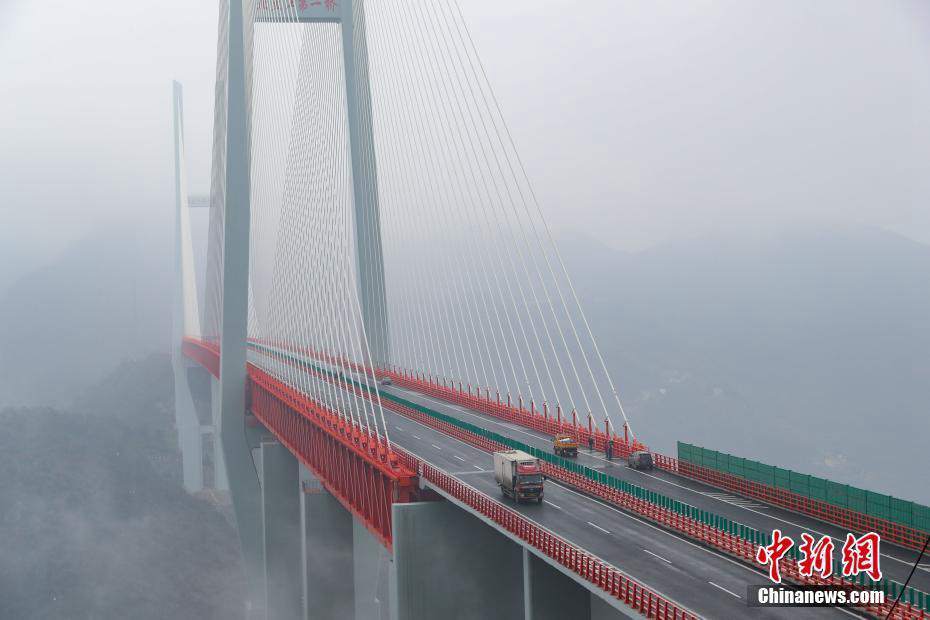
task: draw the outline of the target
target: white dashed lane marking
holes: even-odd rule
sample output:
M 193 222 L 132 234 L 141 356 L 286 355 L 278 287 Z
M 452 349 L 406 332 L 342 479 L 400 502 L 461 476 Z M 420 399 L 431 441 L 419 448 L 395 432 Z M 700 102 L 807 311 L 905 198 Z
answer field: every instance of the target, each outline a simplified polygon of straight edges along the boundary
M 705 492 L 705 495 L 724 502 L 736 505 L 742 508 L 754 508 L 752 509 L 764 508 L 765 506 L 744 498 L 724 493 L 714 492 Z
M 713 586 L 739 599 L 743 598 L 742 597 L 728 589 L 721 586 L 713 582 L 708 581 L 708 583 Z
M 650 551 L 646 549 L 643 549 L 644 552 L 660 560 L 669 564 L 673 563 L 669 560 Z
M 607 534 L 610 534 L 610 532 L 594 523 L 588 521 L 587 524 Z

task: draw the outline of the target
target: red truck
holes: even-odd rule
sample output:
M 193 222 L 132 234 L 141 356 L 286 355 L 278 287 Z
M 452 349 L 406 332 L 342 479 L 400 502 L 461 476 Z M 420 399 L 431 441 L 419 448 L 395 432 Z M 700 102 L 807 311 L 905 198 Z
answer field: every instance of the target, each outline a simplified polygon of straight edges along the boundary
M 494 453 L 494 467 L 496 480 L 505 496 L 513 497 L 516 502 L 536 500 L 537 504 L 543 502 L 543 483 L 544 479 L 537 459 L 526 453 L 518 450 L 509 450 Z

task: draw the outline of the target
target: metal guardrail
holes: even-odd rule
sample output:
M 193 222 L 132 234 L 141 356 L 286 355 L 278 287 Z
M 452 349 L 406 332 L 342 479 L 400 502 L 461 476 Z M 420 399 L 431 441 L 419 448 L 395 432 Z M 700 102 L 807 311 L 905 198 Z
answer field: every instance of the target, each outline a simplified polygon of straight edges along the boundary
M 406 371 L 380 369 L 376 369 L 375 374 L 379 377 L 389 377 L 397 384 L 443 400 L 475 410 L 488 415 L 551 435 L 566 433 L 571 435 L 583 445 L 588 445 L 589 439 L 593 440 L 593 448 L 601 452 L 605 452 L 609 439 L 614 441 L 614 454 L 625 458 L 630 451 L 646 449 L 646 446 L 634 440 L 614 434 L 609 435 L 593 425 L 589 419 L 587 424 L 579 421 L 574 413 L 564 413 L 558 408 L 553 412 L 544 404 L 542 409 L 537 408 L 531 401 L 528 410 L 521 398 L 515 406 L 507 396 L 503 402 L 499 393 L 493 398 L 488 390 L 482 398 L 478 389 L 474 395 L 470 386 L 466 389 L 447 386 Z

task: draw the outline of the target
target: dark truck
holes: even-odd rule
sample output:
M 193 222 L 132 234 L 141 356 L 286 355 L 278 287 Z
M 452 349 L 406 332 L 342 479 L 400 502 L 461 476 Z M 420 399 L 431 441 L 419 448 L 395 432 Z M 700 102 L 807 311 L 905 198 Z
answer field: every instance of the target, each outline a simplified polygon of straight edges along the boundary
M 627 463 L 628 467 L 639 470 L 652 470 L 654 466 L 653 458 L 650 452 L 646 451 L 634 451 L 629 454 Z

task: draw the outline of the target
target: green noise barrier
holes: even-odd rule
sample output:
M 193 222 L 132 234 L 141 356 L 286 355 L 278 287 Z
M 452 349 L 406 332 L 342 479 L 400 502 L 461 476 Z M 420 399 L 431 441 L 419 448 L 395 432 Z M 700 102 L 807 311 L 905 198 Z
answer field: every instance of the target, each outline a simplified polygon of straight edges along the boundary
M 921 530 L 930 533 L 930 508 L 919 504 L 809 475 L 685 443 L 678 441 L 678 459 L 693 464 L 733 475 L 743 479 L 786 490 L 811 499 L 818 500 L 840 507 Z

